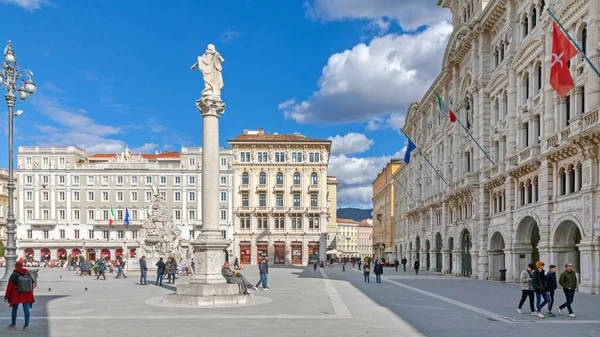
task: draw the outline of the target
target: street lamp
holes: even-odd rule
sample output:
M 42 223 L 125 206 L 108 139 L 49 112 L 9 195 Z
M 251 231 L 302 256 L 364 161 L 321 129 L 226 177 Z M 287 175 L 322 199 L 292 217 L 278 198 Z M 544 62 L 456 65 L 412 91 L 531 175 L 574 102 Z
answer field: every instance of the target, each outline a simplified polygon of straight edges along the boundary
M 0 285 L 6 285 L 13 270 L 17 258 L 16 251 L 16 242 L 15 237 L 16 229 L 14 213 L 14 191 L 15 187 L 14 183 L 13 152 L 13 140 L 14 118 L 22 113 L 22 111 L 13 112 L 16 101 L 16 92 L 20 99 L 24 100 L 36 91 L 37 87 L 33 80 L 34 73 L 29 70 L 21 70 L 16 61 L 16 55 L 13 49 L 11 40 L 9 40 L 4 50 L 4 62 L 0 63 L 0 87 L 4 88 L 7 92 L 5 97 L 8 107 L 8 136 L 9 140 L 8 145 L 9 164 L 8 195 L 7 236 L 5 273 L 0 281 Z

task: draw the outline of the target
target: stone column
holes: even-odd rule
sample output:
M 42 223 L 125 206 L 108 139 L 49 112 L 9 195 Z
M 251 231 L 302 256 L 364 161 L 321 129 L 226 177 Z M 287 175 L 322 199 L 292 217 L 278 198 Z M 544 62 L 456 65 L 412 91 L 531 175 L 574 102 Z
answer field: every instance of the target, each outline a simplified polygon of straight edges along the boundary
M 191 243 L 196 252 L 195 256 L 197 263 L 197 272 L 190 280 L 190 284 L 201 284 L 226 283 L 221 274 L 221 269 L 225 260 L 224 251 L 228 244 L 222 237 L 219 230 L 219 124 L 220 115 L 224 112 L 225 104 L 219 99 L 204 97 L 196 101 L 196 105 L 202 116 L 203 122 L 202 187 L 202 222 L 203 228 L 202 233 Z
M 507 110 L 508 114 L 507 118 L 508 128 L 508 156 L 514 155 L 516 153 L 517 137 L 517 127 L 516 104 L 517 98 L 516 77 L 516 73 L 514 69 L 509 69 L 509 83 L 507 105 Z

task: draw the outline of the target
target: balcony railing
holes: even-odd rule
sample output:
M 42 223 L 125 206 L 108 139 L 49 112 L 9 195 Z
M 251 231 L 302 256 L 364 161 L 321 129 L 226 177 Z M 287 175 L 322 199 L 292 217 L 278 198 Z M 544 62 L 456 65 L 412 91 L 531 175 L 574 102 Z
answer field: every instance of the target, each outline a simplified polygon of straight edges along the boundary
M 546 140 L 546 149 L 550 149 L 553 147 L 557 147 L 568 141 L 569 136 L 570 138 L 571 132 L 571 126 L 567 126 L 562 130 L 553 135 Z
M 317 213 L 324 212 L 326 208 L 322 207 L 314 206 L 312 206 L 308 208 L 308 212 L 315 213 Z
M 236 211 L 238 213 L 248 213 L 252 212 L 252 208 L 248 206 L 240 206 L 242 207 L 238 207 Z
M 269 212 L 270 208 L 266 206 L 259 206 L 255 208 L 255 211 L 258 212 L 265 213 Z
M 35 226 L 55 226 L 58 224 L 58 220 L 54 219 L 29 219 L 24 221 L 25 224 Z M 61 221 L 66 222 L 66 219 Z
M 272 207 L 272 210 L 270 210 L 274 213 L 285 213 L 287 211 L 287 207 L 279 206 L 275 206 L 277 207 Z
M 259 191 L 266 191 L 267 189 L 267 185 L 265 184 L 259 184 L 258 186 L 257 184 L 256 190 Z
M 311 192 L 318 192 L 319 190 L 319 186 L 316 184 L 311 184 L 310 186 L 309 184 L 308 191 Z
M 241 184 L 240 187 L 240 191 L 248 191 L 250 189 L 249 184 Z
M 301 184 L 294 184 L 291 186 L 291 190 L 294 191 L 301 191 L 302 189 L 302 188 Z
M 305 210 L 305 208 L 301 206 L 294 206 L 290 207 L 290 209 L 291 212 L 296 212 L 296 213 L 300 212 L 304 212 Z
M 282 184 L 276 184 L 273 189 L 275 190 L 273 191 L 284 191 L 284 185 Z
M 498 163 L 490 168 L 488 168 L 485 172 L 485 177 L 488 179 L 490 179 L 498 175 L 499 173 L 504 171 L 504 163 Z

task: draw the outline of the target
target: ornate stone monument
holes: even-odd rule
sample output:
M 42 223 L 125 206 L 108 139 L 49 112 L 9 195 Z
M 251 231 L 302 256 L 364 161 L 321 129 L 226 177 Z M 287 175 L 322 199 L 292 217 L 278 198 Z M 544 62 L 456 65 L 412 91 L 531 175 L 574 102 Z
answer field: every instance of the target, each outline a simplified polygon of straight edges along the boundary
M 196 273 L 191 279 L 189 284 L 177 285 L 177 293 L 165 296 L 162 301 L 173 303 L 181 303 L 196 306 L 205 306 L 247 303 L 249 296 L 240 294 L 238 284 L 228 284 L 221 274 L 221 270 L 225 260 L 225 250 L 228 244 L 222 237 L 218 227 L 219 219 L 219 119 L 224 110 L 225 105 L 221 99 L 221 90 L 223 86 L 222 71 L 223 59 L 212 44 L 209 44 L 204 54 L 198 57 L 197 61 L 190 69 L 199 68 L 203 76 L 205 87 L 202 92 L 200 99 L 196 101 L 196 107 L 200 112 L 203 120 L 202 193 L 202 232 L 191 244 L 195 249 Z

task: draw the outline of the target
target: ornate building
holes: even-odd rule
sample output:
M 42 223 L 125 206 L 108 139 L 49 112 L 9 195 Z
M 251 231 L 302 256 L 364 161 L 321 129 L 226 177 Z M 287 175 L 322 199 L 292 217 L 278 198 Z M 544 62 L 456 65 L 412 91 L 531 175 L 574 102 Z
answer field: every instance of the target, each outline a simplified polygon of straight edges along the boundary
M 443 58 L 442 71 L 423 98 L 409 107 L 404 130 L 448 181 L 447 186 L 415 151 L 410 163 L 396 171 L 394 180 L 408 189 L 410 196 L 396 187 L 396 243 L 409 260 L 419 257 L 423 269 L 483 279 L 497 280 L 505 268 L 507 281 L 516 281 L 528 263 L 539 260 L 562 267 L 567 261 L 574 263 L 580 282 L 579 291 L 600 294 L 600 242 L 600 204 L 598 144 L 600 137 L 600 79 L 579 54 L 569 63 L 576 86 L 565 99 L 560 98 L 549 84 L 552 44 L 552 21 L 546 9 L 550 8 L 596 66 L 600 65 L 600 0 L 516 1 L 440 0 L 438 5 L 451 9 L 454 29 Z M 441 116 L 433 90 L 438 92 L 493 159 L 493 165 L 482 153 L 459 125 Z
M 32 256 L 35 260 L 64 258 L 73 252 L 94 259 L 100 256 L 133 255 L 140 246 L 139 235 L 155 190 L 160 195 L 181 235 L 185 249 L 189 240 L 202 231 L 201 196 L 201 169 L 202 147 L 183 147 L 181 152 L 172 152 L 152 154 L 133 154 L 128 148 L 119 154 L 89 154 L 75 146 L 21 146 L 18 152 L 18 183 L 17 187 L 18 203 L 16 207 L 18 255 Z M 220 202 L 221 216 L 220 227 L 224 237 L 232 239 L 232 149 L 222 149 L 220 155 Z M 110 223 L 110 209 L 114 210 L 114 221 Z M 125 221 L 128 214 L 129 224 Z
M 358 226 L 358 252 L 357 256 L 363 259 L 367 257 L 373 258 L 373 229 L 372 220 L 368 219 L 360 222 Z
M 6 235 L 6 221 L 8 210 L 8 187 L 7 189 L 8 181 L 8 171 L 4 169 L 0 169 L 0 247 L 4 247 L 7 238 Z
M 347 219 L 337 218 L 337 248 L 338 256 L 344 258 L 344 257 L 349 258 L 358 256 L 359 252 L 359 222 L 351 219 Z
M 270 264 L 288 264 L 305 265 L 326 258 L 327 231 L 331 217 L 331 212 L 335 212 L 328 202 L 328 189 L 337 188 L 337 184 L 328 184 L 327 169 L 331 145 L 331 141 L 309 138 L 297 133 L 292 135 L 267 134 L 262 130 L 246 131 L 228 142 L 233 146 L 234 162 L 234 186 L 235 228 L 234 239 L 235 255 L 242 264 L 256 264 L 258 258 L 268 256 Z M 336 193 L 329 192 L 330 197 Z
M 328 252 L 335 252 L 337 245 L 337 186 L 339 185 L 339 181 L 336 177 L 328 176 L 327 179 L 327 196 L 329 212 L 330 217 L 326 231 L 327 231 L 327 257 L 328 259 L 336 256 L 338 254 L 331 254 Z
M 400 159 L 392 159 L 372 183 L 373 189 L 373 249 L 376 258 L 384 258 L 388 261 L 395 259 L 397 252 L 397 247 L 394 246 L 394 232 L 395 228 L 394 223 L 394 192 L 393 175 L 404 162 Z

